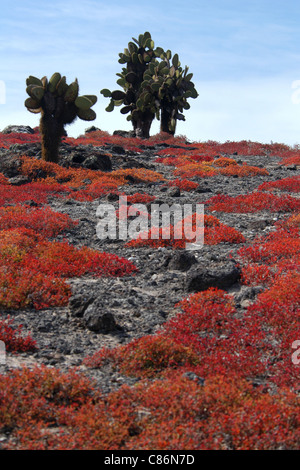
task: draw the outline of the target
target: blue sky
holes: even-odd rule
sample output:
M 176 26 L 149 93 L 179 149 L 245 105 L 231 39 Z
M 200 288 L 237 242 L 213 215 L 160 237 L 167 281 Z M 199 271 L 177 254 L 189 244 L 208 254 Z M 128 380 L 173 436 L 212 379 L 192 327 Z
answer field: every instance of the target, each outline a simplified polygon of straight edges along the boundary
M 229 140 L 253 140 L 265 143 L 282 142 L 291 145 L 300 143 L 300 3 L 295 0 L 253 0 L 249 1 L 233 0 L 165 0 L 161 1 L 113 0 L 53 0 L 49 2 L 13 0 L 1 3 L 0 41 L 0 131 L 8 124 L 25 124 L 33 127 L 38 125 L 40 116 L 29 113 L 23 105 L 26 98 L 25 82 L 28 75 L 50 76 L 57 71 L 66 76 L 68 84 L 78 77 L 81 94 L 97 94 L 98 101 L 94 108 L 98 118 L 91 123 L 79 120 L 65 129 L 71 137 L 79 135 L 91 124 L 111 133 L 116 129 L 131 129 L 131 125 L 117 108 L 112 114 L 104 111 L 109 101 L 100 95 L 101 88 L 117 89 L 117 74 L 122 67 L 118 62 L 118 53 L 123 51 L 131 39 L 146 31 L 150 32 L 156 45 L 178 53 L 183 66 L 188 65 L 199 96 L 196 100 L 190 100 L 191 108 L 185 113 L 187 121 L 178 123 L 176 134 L 182 134 L 195 141 L 215 140 L 222 142 Z M 160 124 L 156 121 L 152 125 L 151 134 L 158 132 Z

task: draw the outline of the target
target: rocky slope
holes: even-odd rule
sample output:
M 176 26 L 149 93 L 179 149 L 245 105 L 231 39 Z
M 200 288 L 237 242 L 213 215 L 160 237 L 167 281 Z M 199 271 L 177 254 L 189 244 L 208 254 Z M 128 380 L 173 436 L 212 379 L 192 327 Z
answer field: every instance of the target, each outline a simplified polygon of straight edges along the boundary
M 121 375 L 107 367 L 100 370 L 91 370 L 82 365 L 82 360 L 104 346 L 111 347 L 157 331 L 170 316 L 176 313 L 175 304 L 191 293 L 213 286 L 225 289 L 234 296 L 237 309 L 241 312 L 254 300 L 261 287 L 252 288 L 240 285 L 239 272 L 235 262 L 235 252 L 242 246 L 227 243 L 205 246 L 197 251 L 173 250 L 169 248 L 128 248 L 122 240 L 100 240 L 96 233 L 96 211 L 99 203 L 111 203 L 118 209 L 118 199 L 111 194 L 102 199 L 91 202 L 83 202 L 53 198 L 49 203 L 54 210 L 64 213 L 80 222 L 77 227 L 64 233 L 63 237 L 76 246 L 85 245 L 98 250 L 116 254 L 133 262 L 138 267 L 139 273 L 133 277 L 92 279 L 87 277 L 70 280 L 73 294 L 67 307 L 39 310 L 4 311 L 3 315 L 10 314 L 16 324 L 23 324 L 23 333 L 30 333 L 37 342 L 38 348 L 37 352 L 14 355 L 8 354 L 6 364 L 0 366 L 0 373 L 8 373 L 11 369 L 25 365 L 44 364 L 64 370 L 75 367 L 96 380 L 104 391 L 108 391 L 124 383 L 132 383 L 136 380 Z M 280 158 L 263 155 L 253 156 L 229 155 L 240 163 L 244 162 L 267 169 L 270 175 L 240 178 L 219 176 L 199 179 L 199 187 L 193 192 L 180 191 L 161 183 L 141 183 L 133 181 L 125 189 L 127 195 L 142 192 L 156 196 L 156 203 L 166 203 L 170 206 L 174 203 L 203 203 L 214 195 L 221 193 L 232 196 L 253 192 L 263 181 L 271 181 L 295 175 L 298 171 L 296 166 L 285 167 L 278 165 Z M 94 169 L 141 168 L 151 169 L 160 172 L 167 179 L 174 179 L 172 168 L 155 162 L 162 145 L 144 145 L 140 153 L 125 151 L 121 146 L 107 145 L 103 147 L 81 146 L 75 147 L 63 143 L 60 154 L 61 158 L 60 164 Z M 214 213 L 221 222 L 238 230 L 246 237 L 248 244 L 258 235 L 268 233 L 276 220 L 285 214 L 264 212 L 250 214 Z M 0 149 L 0 171 L 10 178 L 12 184 L 21 185 L 28 181 L 19 172 L 19 156 L 25 154 L 36 158 L 40 158 L 40 144 L 13 145 L 10 149 Z

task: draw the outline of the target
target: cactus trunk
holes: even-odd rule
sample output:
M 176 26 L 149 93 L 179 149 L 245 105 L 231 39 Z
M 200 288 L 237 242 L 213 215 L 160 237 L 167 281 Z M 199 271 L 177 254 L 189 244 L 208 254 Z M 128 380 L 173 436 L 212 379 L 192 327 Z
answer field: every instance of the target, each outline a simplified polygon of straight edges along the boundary
M 63 122 L 56 120 L 49 112 L 42 111 L 42 115 L 40 121 L 40 129 L 42 149 L 42 157 L 45 161 L 49 161 L 57 163 L 59 158 L 58 153 L 59 148 L 61 141 L 61 139 L 64 134 L 64 126 Z
M 25 101 L 25 105 L 29 111 L 34 113 L 41 112 L 40 129 L 42 148 L 42 156 L 43 160 L 57 163 L 59 159 L 58 152 L 62 136 L 66 135 L 64 127 L 65 125 L 73 123 L 77 117 L 90 121 L 96 118 L 96 113 L 91 108 L 97 101 L 96 95 L 88 95 L 78 96 L 79 88 L 77 79 L 69 85 L 66 82 L 66 77 L 57 72 L 51 76 L 49 82 L 45 75 L 41 80 L 33 76 L 29 76 L 26 81 L 27 86 L 26 90 L 29 96 Z
M 136 118 L 137 119 L 132 120 L 133 127 L 136 135 L 138 137 L 148 139 L 150 136 L 150 129 L 155 115 L 153 113 L 149 112 L 144 112 L 139 114 L 142 114 Z
M 175 111 L 176 110 L 171 110 L 167 108 L 162 107 L 161 109 L 160 126 L 160 132 L 168 133 L 169 134 L 174 135 L 176 130 L 176 120 L 174 119 Z

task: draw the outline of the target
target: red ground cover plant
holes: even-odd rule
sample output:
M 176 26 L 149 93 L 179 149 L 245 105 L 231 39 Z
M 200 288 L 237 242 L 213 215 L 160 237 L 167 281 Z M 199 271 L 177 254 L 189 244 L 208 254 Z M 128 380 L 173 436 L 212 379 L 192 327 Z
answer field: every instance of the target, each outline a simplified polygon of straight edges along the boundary
M 114 171 L 108 174 L 104 172 L 78 168 L 64 168 L 57 164 L 34 159 L 29 157 L 23 157 L 21 170 L 23 174 L 35 181 L 29 185 L 25 185 L 25 190 L 28 186 L 29 191 L 33 189 L 45 194 L 44 199 L 46 199 L 49 195 L 77 199 L 77 200 L 90 201 L 106 195 L 109 192 L 117 192 L 118 187 L 126 184 L 128 179 L 123 175 L 116 175 Z
M 5 177 L 3 173 L 0 173 L 0 185 L 5 185 L 9 184 L 8 179 L 9 178 Z
M 299 146 L 290 147 L 290 146 L 280 143 L 264 144 L 257 142 L 243 140 L 245 141 L 233 142 L 229 141 L 222 143 L 216 141 L 198 142 L 194 142 L 191 144 L 186 144 L 184 141 L 179 143 L 180 148 L 166 148 L 159 151 L 160 158 L 164 156 L 176 156 L 187 155 L 190 159 L 195 154 L 199 154 L 201 156 L 206 156 L 212 159 L 216 157 L 229 158 L 228 155 L 255 156 L 259 155 L 263 156 L 267 159 L 273 156 L 282 158 L 279 164 L 284 165 L 300 165 L 300 155 Z M 192 144 L 193 150 L 190 150 Z
M 163 176 L 159 173 L 156 171 L 150 170 L 143 168 L 132 168 L 130 169 L 121 169 L 111 172 L 111 175 L 118 178 L 119 177 L 127 179 L 129 178 L 133 179 L 136 183 L 143 182 L 156 182 L 163 181 L 165 180 Z
M 91 201 L 105 196 L 109 193 L 114 194 L 118 194 L 118 188 L 122 183 L 119 178 L 115 178 L 107 176 L 104 176 L 88 185 L 85 189 L 80 189 L 75 191 L 71 191 L 67 197 L 70 198 L 81 201 Z M 124 179 L 124 185 L 126 183 Z
M 174 176 L 178 176 L 182 179 L 187 179 L 199 177 L 201 178 L 204 177 L 211 177 L 217 175 L 218 171 L 210 165 L 209 166 L 209 162 L 205 162 L 203 163 L 188 163 L 178 167 L 174 170 Z
M 112 144 L 115 145 L 120 145 L 128 151 L 141 152 L 140 146 L 144 144 L 143 139 L 136 138 L 130 137 L 124 137 L 116 135 L 110 135 L 107 131 L 97 130 L 92 132 L 87 133 L 76 138 L 71 138 L 69 137 L 64 140 L 71 145 L 84 145 L 103 146 Z
M 266 169 L 253 166 L 244 163 L 241 165 L 228 165 L 219 169 L 219 173 L 225 176 L 233 176 L 244 177 L 260 175 L 265 176 L 269 174 L 267 170 Z
M 300 303 L 299 274 L 283 276 L 273 284 L 271 288 L 260 294 L 256 302 L 249 306 L 243 316 L 238 316 L 231 297 L 226 292 L 212 288 L 183 300 L 177 306 L 183 311 L 166 322 L 159 333 L 130 343 L 126 346 L 113 349 L 104 348 L 85 360 L 85 364 L 90 367 L 101 367 L 109 362 L 127 375 L 146 377 L 161 375 L 167 377 L 173 369 L 189 371 L 206 378 L 220 374 L 224 376 L 235 376 L 246 379 L 265 378 L 271 383 L 297 391 L 299 387 L 299 376 L 300 366 L 291 363 L 292 344 L 299 332 L 299 309 Z M 176 348 L 176 344 L 188 349 L 184 350 Z
M 4 148 L 8 148 L 12 145 L 17 144 L 29 143 L 34 142 L 32 143 L 40 142 L 40 137 L 39 133 L 30 134 L 28 133 L 12 133 L 6 134 L 0 133 L 0 147 Z
M 248 307 L 238 311 L 231 295 L 223 290 L 212 288 L 189 296 L 175 305 L 173 313 L 159 331 L 112 349 L 103 348 L 84 361 L 85 367 L 115 367 L 119 373 L 139 379 L 134 387 L 124 386 L 106 396 L 81 372 L 70 371 L 67 375 L 53 368 L 20 369 L 0 377 L 0 432 L 8 438 L 0 443 L 4 449 L 20 449 L 171 450 L 247 450 L 298 449 L 300 440 L 299 384 L 299 364 L 292 363 L 293 343 L 299 339 L 300 286 L 299 199 L 263 193 L 272 189 L 290 191 L 298 186 L 297 178 L 262 187 L 258 192 L 233 198 L 219 194 L 209 200 L 208 209 L 232 212 L 253 212 L 262 210 L 291 213 L 289 217 L 274 224 L 273 231 L 238 250 L 243 283 L 253 286 L 263 286 L 262 291 Z M 73 275 L 134 275 L 135 267 L 122 260 L 109 258 L 86 248 L 76 249 L 65 242 L 50 241 L 47 237 L 58 234 L 63 227 L 67 230 L 71 221 L 63 220 L 48 211 L 26 205 L 1 208 L 0 219 L 0 304 L 3 309 L 33 305 L 37 308 L 66 304 L 70 292 L 65 280 Z M 261 144 L 253 142 L 195 143 L 191 152 L 185 138 L 169 138 L 168 143 L 182 147 L 165 149 L 160 155 L 176 155 L 176 171 L 184 168 L 181 163 L 209 165 L 218 172 L 229 169 L 241 171 L 242 166 L 235 164 L 229 156 L 235 153 L 249 155 L 282 156 L 281 165 L 299 161 L 299 150 L 279 144 Z M 84 172 L 37 165 L 31 160 L 26 169 L 38 191 L 53 196 L 87 198 L 102 197 L 106 175 Z M 243 235 L 231 228 L 223 225 L 215 216 L 206 215 L 205 220 L 205 243 L 244 243 Z M 21 328 L 14 328 L 10 320 L 1 320 L 0 327 L 5 342 L 17 352 L 34 346 L 32 339 L 21 336 Z M 113 174 L 106 179 L 110 191 L 117 191 L 132 178 L 137 181 L 162 181 L 161 176 L 133 171 Z M 4 203 L 27 202 L 5 179 L 0 177 Z M 69 143 L 111 143 L 114 139 L 100 130 L 98 136 L 87 135 Z M 145 195 L 135 194 L 129 197 L 129 204 L 151 202 Z M 128 146 L 142 151 L 144 141 L 127 140 Z M 16 194 L 9 200 L 4 198 L 8 188 Z M 164 142 L 165 136 L 156 136 L 151 142 Z M 242 171 L 258 171 L 249 165 Z M 203 155 L 211 158 L 202 162 Z
M 162 143 L 168 143 L 168 145 L 173 146 L 186 146 L 184 145 L 190 146 L 187 142 L 187 137 L 183 135 L 177 135 L 175 136 L 168 133 L 162 132 L 158 132 L 160 133 L 155 134 L 152 136 L 150 136 L 149 140 L 148 140 L 151 145 L 154 145 Z
M 13 319 L 9 315 L 4 319 L 0 318 L 0 340 L 5 343 L 5 348 L 6 352 L 19 352 L 34 351 L 36 348 L 36 341 L 32 339 L 31 335 L 24 336 L 22 333 L 22 325 L 15 327 Z
M 209 141 L 202 143 L 193 143 L 193 147 L 199 147 L 203 151 L 209 151 L 216 156 L 217 155 L 222 155 L 226 156 L 231 155 L 258 156 L 256 155 L 264 156 L 267 158 L 273 156 L 279 156 L 285 158 L 296 155 L 300 156 L 299 155 L 299 150 L 296 146 L 293 148 L 284 144 L 279 143 L 267 144 L 263 144 L 258 142 L 250 141 L 242 140 L 244 141 L 235 142 L 229 141 L 222 143 L 215 141 Z
M 285 275 L 282 275 L 275 280 L 270 287 L 259 295 L 256 302 L 249 307 L 249 314 L 256 317 L 261 323 L 265 329 L 268 328 L 271 333 L 271 337 L 268 348 L 269 352 L 269 357 L 267 365 L 267 370 L 270 381 L 281 387 L 286 387 L 299 393 L 299 381 L 300 365 L 292 362 L 292 346 L 293 342 L 299 339 L 300 323 L 299 317 L 300 305 L 300 273 L 290 273 Z
M 288 218 L 275 224 L 276 230 L 265 236 L 261 237 L 256 237 L 251 246 L 243 247 L 238 250 L 237 255 L 241 259 L 242 271 L 241 275 L 243 284 L 254 285 L 260 284 L 269 285 L 276 279 L 282 275 L 288 273 L 299 272 L 300 247 L 299 234 L 299 214 Z
M 172 338 L 162 335 L 149 335 L 132 341 L 128 344 L 111 350 L 106 348 L 102 349 L 84 360 L 84 364 L 90 367 L 97 368 L 102 366 L 105 362 L 109 361 L 124 374 L 139 377 L 154 377 L 166 369 L 175 369 L 179 367 L 184 367 L 198 364 L 198 356 L 188 347 L 175 342 Z
M 122 146 L 126 150 L 141 153 L 145 144 L 145 140 L 137 137 L 124 137 L 120 135 L 111 135 L 107 132 L 102 130 L 96 130 L 74 138 L 65 138 L 65 141 L 70 144 L 77 145 L 86 145 L 103 146 L 112 144 Z M 185 145 L 186 139 L 184 136 L 172 136 L 166 133 L 158 133 L 147 139 L 147 143 L 151 146 L 158 144 L 167 142 L 170 146 Z
M 182 159 L 189 159 L 191 154 L 194 153 L 189 151 L 188 147 L 181 146 L 179 147 L 173 147 L 175 148 L 170 147 L 164 148 L 158 151 L 157 153 L 159 156 L 157 160 L 155 161 L 158 163 L 163 163 L 168 165 L 171 164 L 172 166 L 172 160 L 177 160 L 177 156 L 178 157 L 184 158 Z
M 200 375 L 205 377 L 217 373 L 221 374 L 236 373 L 241 377 L 247 378 L 256 376 L 265 373 L 265 364 L 261 353 L 264 349 L 265 334 L 260 329 L 255 318 L 247 313 L 238 319 L 236 310 L 231 297 L 221 290 L 215 288 L 211 288 L 206 291 L 195 294 L 175 305 L 182 311 L 164 324 L 164 332 L 178 343 L 191 347 L 198 355 L 199 363 L 196 369 Z
M 64 374 L 54 369 L 43 367 L 32 370 L 26 369 L 15 371 L 9 376 L 0 376 L 0 421 L 4 430 L 9 430 L 11 437 L 3 447 L 8 450 L 70 450 L 74 449 L 91 450 L 205 450 L 209 449 L 224 450 L 248 450 L 297 449 L 299 440 L 299 404 L 296 396 L 284 390 L 272 396 L 263 392 L 261 387 L 254 388 L 250 383 L 235 376 L 227 377 L 217 375 L 207 378 L 203 386 L 179 373 L 164 379 L 152 381 L 142 381 L 134 387 L 124 386 L 104 397 L 94 388 L 94 384 L 75 371 Z
M 300 164 L 300 154 L 299 149 L 296 153 L 294 152 L 288 152 L 282 156 L 281 164 L 286 166 L 291 165 L 295 165 L 299 166 Z
M 213 160 L 213 157 L 209 156 L 201 155 L 195 155 L 191 153 L 192 154 L 186 155 L 184 154 L 179 156 L 173 155 L 175 156 L 157 157 L 155 161 L 156 163 L 160 163 L 169 166 L 173 166 L 178 167 L 191 163 L 209 162 Z M 166 151 L 161 151 L 158 153 L 163 154 L 163 152 L 167 153 L 167 149 L 164 150 Z
M 247 213 L 263 211 L 278 212 L 298 212 L 300 209 L 300 200 L 288 195 L 277 196 L 275 195 L 257 191 L 252 193 L 233 197 L 225 195 L 216 195 L 206 201 L 209 211 L 226 212 Z
M 227 176 L 249 177 L 250 176 L 260 175 L 265 176 L 269 174 L 266 169 L 249 165 L 245 162 L 240 165 L 233 159 L 226 157 L 221 157 L 214 160 L 213 157 L 196 155 L 181 155 L 183 156 L 169 157 L 161 157 L 156 159 L 156 163 L 161 163 L 175 167 L 174 171 L 174 175 L 183 178 L 210 177 L 219 174 Z
M 187 191 L 192 191 L 198 188 L 198 183 L 185 179 L 174 179 L 176 180 L 169 181 L 168 184 L 170 186 L 179 188 L 180 190 Z
M 109 173 L 79 168 L 64 168 L 55 163 L 38 160 L 28 157 L 23 157 L 21 172 L 36 182 L 34 184 L 39 184 L 39 189 L 43 191 L 43 184 L 51 190 L 56 191 L 56 194 L 52 194 L 84 201 L 90 201 L 104 196 L 108 193 L 118 193 L 118 189 L 123 186 L 128 184 L 132 181 L 139 182 L 151 182 L 164 181 L 163 176 L 158 172 L 141 168 L 123 169 L 115 170 Z
M 13 308 L 32 307 L 39 309 L 51 306 L 66 305 L 71 294 L 70 286 L 64 281 L 69 278 L 87 275 L 94 276 L 111 276 L 115 277 L 134 274 L 137 268 L 129 261 L 112 254 L 98 252 L 87 247 L 76 248 L 67 242 L 50 241 L 32 230 L 21 227 L 20 228 L 0 231 L 0 305 L 4 308 Z
M 109 193 L 118 193 L 118 189 L 122 182 L 119 177 L 118 179 L 111 177 L 104 176 L 93 182 L 87 185 L 82 184 L 82 190 L 79 185 L 78 187 L 70 186 L 66 183 L 58 183 L 54 178 L 50 177 L 20 186 L 9 186 L 9 192 L 7 189 L 7 185 L 0 184 L 0 205 L 21 204 L 25 204 L 31 201 L 38 205 L 50 203 L 51 198 L 58 198 L 73 199 L 83 201 L 91 201 L 105 196 Z M 123 184 L 126 184 L 125 179 Z
M 156 196 L 152 196 L 148 194 L 144 193 L 135 193 L 131 195 L 127 195 L 124 193 L 123 193 L 119 195 L 127 198 L 127 203 L 130 204 L 148 204 L 152 202 L 156 199 Z
M 175 306 L 182 311 L 165 323 L 159 333 L 131 342 L 127 345 L 113 349 L 104 348 L 85 360 L 85 364 L 90 367 L 100 367 L 109 362 L 127 375 L 150 376 L 164 374 L 174 368 L 193 371 L 204 378 L 216 374 L 237 374 L 241 377 L 247 378 L 265 374 L 265 361 L 263 357 L 265 335 L 256 320 L 250 314 L 246 314 L 241 318 L 237 318 L 237 313 L 231 297 L 221 290 L 212 288 L 206 291 L 193 295 L 189 298 L 185 299 Z
M 297 176 L 285 178 L 278 180 L 269 182 L 265 182 L 258 187 L 257 189 L 261 191 L 272 191 L 277 190 L 282 191 L 299 193 L 300 191 L 300 177 L 298 174 Z
M 260 294 L 257 301 L 253 307 L 256 311 L 256 315 L 258 310 L 264 321 L 274 327 L 276 335 L 279 334 L 281 338 L 287 333 L 289 329 L 294 327 L 295 323 L 300 328 L 300 319 L 298 314 L 300 307 L 300 273 L 288 273 L 275 280 L 267 290 Z
M 171 247 L 174 249 L 185 249 L 187 243 L 194 243 L 197 239 L 200 240 L 201 234 L 204 234 L 204 244 L 209 245 L 215 245 L 221 243 L 243 243 L 246 241 L 244 236 L 240 232 L 233 228 L 221 223 L 217 218 L 211 215 L 204 215 L 204 232 L 203 229 L 203 217 L 193 214 L 192 218 L 188 217 L 185 218 L 175 226 L 171 225 L 159 228 L 150 228 L 150 231 L 140 233 L 137 238 L 126 243 L 126 246 L 139 247 L 146 246 L 155 248 L 162 247 Z
M 263 329 L 268 332 L 268 357 L 266 369 L 270 381 L 281 387 L 288 387 L 292 390 L 299 391 L 299 376 L 300 368 L 299 364 L 294 364 L 291 359 L 293 342 L 299 339 L 300 325 L 299 321 L 300 303 L 300 270 L 299 213 L 275 223 L 275 230 L 266 236 L 256 238 L 251 246 L 240 248 L 236 254 L 241 258 L 242 273 L 241 278 L 243 283 L 250 285 L 263 285 L 266 289 L 258 295 L 257 299 L 248 309 L 248 313 L 260 323 Z
M 36 182 L 32 182 L 34 183 L 25 184 L 21 186 L 15 186 L 9 185 L 9 190 L 7 185 L 0 184 L 0 206 L 15 204 L 26 204 L 30 201 L 36 204 L 36 205 L 47 204 L 49 197 L 64 197 L 68 194 L 68 190 L 64 186 L 59 184 L 55 182 L 42 183 Z
M 120 276 L 132 274 L 136 271 L 134 265 L 126 260 L 111 254 L 97 252 L 87 247 L 75 248 L 66 241 L 62 242 L 46 240 L 77 224 L 69 216 L 55 212 L 46 207 L 40 208 L 33 208 L 26 206 L 0 207 L 0 303 L 3 308 L 17 308 L 31 306 L 38 308 L 43 308 L 48 306 L 65 305 L 71 293 L 69 286 L 65 283 L 64 279 L 76 276 L 90 275 L 97 276 Z
M 177 155 L 185 154 L 190 155 L 197 154 L 202 155 L 206 153 L 212 156 L 243 155 L 250 156 L 265 155 L 267 159 L 270 156 L 281 156 L 283 164 L 299 164 L 300 152 L 297 144 L 293 147 L 280 143 L 265 144 L 257 142 L 244 140 L 236 142 L 228 141 L 221 143 L 216 141 L 196 142 L 189 142 L 185 136 L 171 136 L 164 133 L 159 133 L 150 137 L 147 142 L 151 145 L 166 143 L 171 147 L 159 151 L 158 154 Z M 87 145 L 104 146 L 107 144 L 121 145 L 127 150 L 131 150 L 141 152 L 145 141 L 138 138 L 123 137 L 118 135 L 111 135 L 107 132 L 102 130 L 97 130 L 87 133 L 76 138 L 67 137 L 63 137 L 63 141 L 71 145 Z M 35 134 L 16 133 L 4 134 L 0 133 L 0 147 L 7 148 L 14 144 L 36 142 L 40 142 L 40 137 L 38 128 L 34 128 Z
M 0 230 L 7 230 L 11 228 L 14 229 L 18 227 L 23 227 L 31 229 L 47 238 L 54 237 L 60 233 L 65 231 L 66 229 L 75 227 L 78 223 L 78 222 L 71 219 L 68 215 L 54 211 L 48 207 L 34 207 L 23 205 L 14 205 L 16 206 L 0 207 Z
M 236 160 L 232 158 L 228 157 L 219 157 L 214 160 L 213 163 L 214 166 L 224 168 L 233 165 L 238 166 L 238 164 Z

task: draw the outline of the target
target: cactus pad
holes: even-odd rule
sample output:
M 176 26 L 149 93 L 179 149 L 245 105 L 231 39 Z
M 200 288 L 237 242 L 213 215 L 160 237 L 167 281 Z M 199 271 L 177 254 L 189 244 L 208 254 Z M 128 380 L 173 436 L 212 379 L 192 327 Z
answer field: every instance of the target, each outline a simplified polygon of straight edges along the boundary
M 87 121 L 91 121 L 95 119 L 96 118 L 96 114 L 94 110 L 90 109 L 78 109 L 77 114 L 80 119 Z
M 74 102 L 78 96 L 79 89 L 79 85 L 78 84 L 77 79 L 69 85 L 64 95 L 64 100 L 67 102 Z
M 94 104 L 85 96 L 78 96 L 75 101 L 75 106 L 79 108 L 79 109 L 86 110 L 90 109 L 90 107 Z

